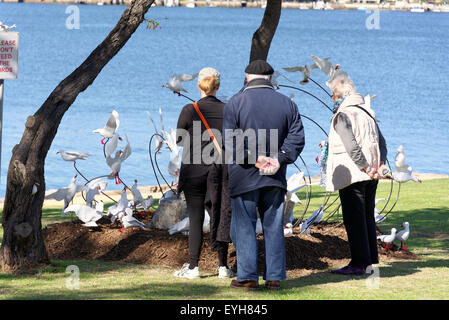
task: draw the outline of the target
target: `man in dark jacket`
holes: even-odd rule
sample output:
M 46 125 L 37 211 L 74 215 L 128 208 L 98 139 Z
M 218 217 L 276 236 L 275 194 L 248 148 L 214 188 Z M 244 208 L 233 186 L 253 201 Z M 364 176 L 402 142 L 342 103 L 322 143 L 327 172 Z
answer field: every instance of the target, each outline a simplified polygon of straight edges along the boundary
M 258 289 L 257 254 L 257 240 L 255 230 L 258 210 L 263 227 L 265 250 L 265 268 L 263 277 L 269 289 L 280 289 L 280 280 L 286 279 L 285 251 L 283 224 L 284 199 L 287 186 L 286 179 L 287 164 L 295 162 L 304 146 L 304 130 L 296 104 L 287 97 L 275 91 L 271 82 L 271 76 L 275 70 L 264 60 L 257 60 L 250 63 L 245 70 L 247 83 L 241 91 L 233 96 L 224 109 L 223 122 L 223 135 L 229 174 L 229 188 L 232 206 L 231 237 L 237 252 L 237 280 L 231 281 L 231 288 Z

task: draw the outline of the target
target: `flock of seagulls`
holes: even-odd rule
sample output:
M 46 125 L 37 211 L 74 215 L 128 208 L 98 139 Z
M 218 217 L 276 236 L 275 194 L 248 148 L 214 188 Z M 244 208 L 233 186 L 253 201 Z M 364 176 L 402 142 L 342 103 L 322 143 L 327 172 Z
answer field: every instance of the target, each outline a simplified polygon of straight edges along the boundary
M 132 226 L 137 226 L 146 230 L 145 226 L 139 221 L 132 216 L 133 210 L 143 209 L 141 215 L 146 212 L 151 213 L 150 209 L 153 205 L 154 201 L 152 197 L 144 198 L 137 187 L 137 179 L 130 190 L 133 196 L 133 201 L 127 201 L 126 185 L 122 191 L 120 201 L 108 208 L 107 212 L 104 212 L 104 205 L 102 201 L 96 201 L 95 197 L 106 189 L 108 182 L 103 180 L 102 177 L 106 177 L 109 179 L 115 179 L 116 184 L 122 183 L 119 176 L 122 163 L 130 156 L 132 152 L 130 143 L 127 135 L 125 133 L 126 144 L 124 148 L 117 151 L 119 141 L 123 140 L 117 132 L 120 124 L 120 119 L 117 111 L 113 110 L 109 116 L 104 127 L 93 131 L 93 133 L 98 133 L 103 137 L 101 142 L 105 147 L 105 160 L 111 171 L 110 175 L 101 176 L 88 181 L 84 185 L 76 183 L 77 175 L 72 178 L 69 185 L 47 195 L 44 199 L 54 199 L 58 201 L 64 201 L 64 206 L 62 210 L 63 215 L 74 212 L 79 219 L 83 222 L 82 226 L 89 227 L 98 227 L 96 222 L 104 216 L 109 216 L 112 222 L 117 220 L 121 222 L 123 227 L 119 230 Z M 76 163 L 77 160 L 85 160 L 89 157 L 89 153 L 70 150 L 59 150 L 55 153 L 59 154 L 64 161 Z M 75 204 L 69 205 L 73 200 L 76 194 L 86 191 L 85 200 L 85 204 Z M 107 142 L 103 141 L 108 138 Z

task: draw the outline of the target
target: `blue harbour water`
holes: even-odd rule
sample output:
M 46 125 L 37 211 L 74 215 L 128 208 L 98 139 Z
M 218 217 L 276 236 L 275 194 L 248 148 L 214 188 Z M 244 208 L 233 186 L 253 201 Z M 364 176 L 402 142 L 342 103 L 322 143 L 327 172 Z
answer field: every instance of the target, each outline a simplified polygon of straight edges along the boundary
M 60 149 L 71 149 L 91 153 L 87 161 L 78 161 L 78 166 L 85 176 L 92 177 L 109 173 L 98 134 L 93 134 L 92 130 L 103 127 L 113 108 L 119 112 L 121 122 L 118 132 L 129 137 L 133 153 L 122 166 L 121 177 L 128 185 L 136 177 L 141 185 L 155 185 L 156 181 L 149 162 L 148 144 L 153 128 L 146 114 L 149 110 L 158 120 L 157 109 L 162 107 L 166 127 L 175 127 L 180 110 L 188 101 L 161 87 L 173 73 L 196 73 L 204 66 L 213 66 L 222 73 L 222 83 L 219 95 L 230 97 L 241 88 L 244 77 L 244 69 L 248 62 L 252 34 L 258 27 L 263 16 L 263 9 L 236 8 L 174 8 L 152 7 L 145 17 L 159 21 L 161 28 L 150 32 L 143 23 L 125 46 L 103 70 L 91 86 L 81 94 L 65 115 L 46 159 L 45 172 L 47 190 L 66 186 L 75 172 L 71 164 L 62 160 L 55 152 Z M 365 24 L 368 14 L 360 11 L 321 11 L 288 9 L 283 11 L 268 59 L 275 69 L 312 63 L 311 54 L 321 57 L 331 57 L 331 62 L 338 63 L 353 79 L 360 93 L 378 95 L 371 105 L 381 121 L 379 125 L 387 141 L 390 161 L 394 159 L 397 147 L 402 144 L 409 164 L 418 172 L 449 173 L 449 141 L 447 132 L 449 119 L 449 58 L 449 13 L 380 12 L 380 30 L 368 30 Z M 35 113 L 59 82 L 79 66 L 112 29 L 125 9 L 125 6 L 96 6 L 80 5 L 80 30 L 66 29 L 66 5 L 21 4 L 0 3 L 0 21 L 7 25 L 16 24 L 20 33 L 19 78 L 15 80 L 5 80 L 0 196 L 4 196 L 8 166 L 13 146 L 20 142 L 27 116 Z M 314 119 L 327 130 L 331 113 L 314 99 L 297 91 L 283 88 L 281 92 L 287 95 L 294 93 L 300 112 Z M 312 174 L 317 174 L 320 170 L 314 159 L 319 152 L 318 143 L 326 137 L 314 124 L 304 118 L 307 146 L 302 154 Z M 330 104 L 330 99 L 314 84 L 310 83 L 300 88 L 308 90 Z M 198 93 L 194 81 L 185 84 L 189 96 L 198 100 Z M 313 70 L 312 78 L 324 85 L 325 77 L 319 70 Z M 165 151 L 160 157 L 160 166 L 165 169 L 170 155 Z M 111 180 L 108 189 L 119 189 Z M 290 76 L 299 80 L 299 74 Z

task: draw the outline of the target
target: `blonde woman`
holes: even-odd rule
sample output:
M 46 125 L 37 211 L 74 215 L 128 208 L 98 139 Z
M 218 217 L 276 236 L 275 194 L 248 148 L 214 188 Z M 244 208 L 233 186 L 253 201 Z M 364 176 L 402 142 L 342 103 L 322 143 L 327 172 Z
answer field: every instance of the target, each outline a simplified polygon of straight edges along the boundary
M 220 74 L 216 69 L 208 67 L 201 70 L 198 75 L 198 87 L 202 98 L 195 103 L 186 105 L 182 110 L 177 123 L 178 135 L 182 138 L 178 142 L 183 148 L 183 157 L 180 172 L 178 191 L 183 191 L 186 199 L 189 222 L 189 262 L 184 264 L 182 268 L 175 272 L 174 276 L 192 279 L 200 277 L 200 271 L 198 265 L 203 239 L 202 229 L 205 215 L 206 203 L 210 219 L 210 229 L 211 249 L 218 252 L 218 277 L 229 278 L 234 275 L 227 265 L 228 245 L 230 241 L 230 231 L 231 209 L 230 200 L 227 190 L 227 169 L 225 165 L 221 165 L 221 137 L 217 137 L 222 129 L 223 111 L 225 104 L 215 97 L 220 87 Z M 210 145 L 214 146 L 212 151 Z M 208 135 L 209 139 L 204 139 Z M 219 145 L 215 146 L 218 141 Z
M 340 72 L 330 83 L 334 105 L 334 115 L 331 121 L 329 137 L 329 153 L 327 165 L 326 187 L 327 191 L 339 190 L 344 223 L 347 233 L 351 254 L 351 262 L 347 266 L 331 272 L 345 275 L 364 274 L 368 266 L 378 263 L 378 255 L 376 235 L 376 228 L 374 216 L 375 198 L 379 178 L 383 178 L 383 170 L 387 168 L 385 164 L 387 153 L 386 143 L 376 123 L 374 112 L 369 105 L 365 105 L 363 96 L 357 93 L 353 82 L 345 72 Z

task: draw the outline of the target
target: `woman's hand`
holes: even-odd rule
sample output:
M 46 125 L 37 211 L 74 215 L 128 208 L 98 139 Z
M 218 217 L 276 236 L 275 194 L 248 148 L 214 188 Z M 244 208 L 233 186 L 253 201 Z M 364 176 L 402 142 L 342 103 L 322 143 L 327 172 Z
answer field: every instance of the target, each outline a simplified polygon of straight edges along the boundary
M 376 169 L 369 166 L 366 167 L 362 170 L 372 178 L 370 179 L 377 179 L 375 180 L 379 179 L 379 175 L 377 170 Z
M 389 168 L 388 168 L 382 161 L 381 164 L 377 171 L 381 179 L 391 178 L 391 172 Z

